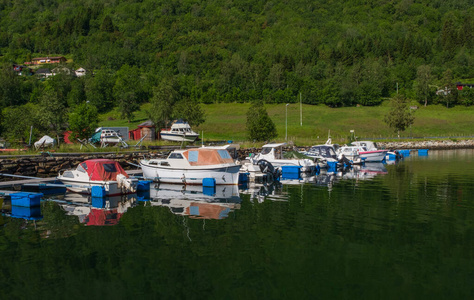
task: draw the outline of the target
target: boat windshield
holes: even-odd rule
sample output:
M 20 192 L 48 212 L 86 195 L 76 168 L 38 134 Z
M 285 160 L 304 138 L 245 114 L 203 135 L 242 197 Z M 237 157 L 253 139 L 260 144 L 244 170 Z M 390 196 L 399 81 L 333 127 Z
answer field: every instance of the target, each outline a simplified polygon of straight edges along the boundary
M 168 159 L 183 159 L 183 156 L 179 153 L 171 153 L 168 157 Z
M 329 147 L 321 147 L 321 156 L 326 157 L 332 157 L 336 155 L 336 154 L 333 148 Z
M 319 155 L 326 158 L 330 157 L 334 157 L 336 154 L 333 148 L 331 147 L 326 147 L 322 146 L 324 147 L 313 147 L 309 150 L 315 155 Z
M 272 148 L 268 147 L 263 147 L 261 153 L 263 155 L 265 155 L 271 152 Z
M 77 168 L 77 172 L 78 171 L 85 173 L 86 173 L 86 170 L 83 168 L 85 167 L 87 170 L 87 167 L 85 163 L 81 164 L 79 164 Z M 83 165 L 85 166 L 83 167 L 82 165 Z

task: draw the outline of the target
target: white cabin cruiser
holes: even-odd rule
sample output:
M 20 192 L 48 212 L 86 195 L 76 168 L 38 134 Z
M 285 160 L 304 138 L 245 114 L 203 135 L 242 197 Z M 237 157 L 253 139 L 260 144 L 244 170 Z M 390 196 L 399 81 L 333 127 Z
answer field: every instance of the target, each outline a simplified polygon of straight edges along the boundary
M 288 159 L 283 157 L 283 148 L 287 143 L 276 143 L 274 144 L 269 144 L 263 145 L 261 152 L 254 157 L 253 159 L 258 162 L 260 160 L 265 160 L 269 162 L 276 168 L 280 168 L 280 170 L 282 166 L 301 166 L 301 172 L 310 172 L 316 169 L 316 164 L 310 159 L 298 159 L 296 158 L 292 159 Z
M 378 148 L 376 143 L 371 141 L 355 141 L 351 143 L 354 144 L 352 145 L 364 147 L 369 151 L 380 151 Z M 401 157 L 398 151 L 396 151 L 388 150 L 386 154 L 386 159 L 392 158 L 395 159 L 400 159 Z
M 172 124 L 171 128 L 167 129 L 162 129 L 160 132 L 161 139 L 165 140 L 182 142 L 183 141 L 190 142 L 194 142 L 199 136 L 199 134 L 193 131 L 188 123 L 180 119 Z
M 60 171 L 57 177 L 63 184 L 65 184 L 67 189 L 73 192 L 91 194 L 92 186 L 100 186 L 104 187 L 107 196 L 111 196 L 135 193 L 138 181 L 138 179 L 130 178 L 117 161 L 106 159 L 90 159 L 92 160 L 87 160 L 78 165 L 76 169 L 70 170 Z
M 182 149 L 171 152 L 166 159 L 146 159 L 139 162 L 143 172 L 144 177 L 157 182 L 202 185 L 203 178 L 214 178 L 216 184 L 231 185 L 238 185 L 240 165 L 236 164 L 226 149 L 206 148 L 193 148 L 191 149 Z
M 339 153 L 344 155 L 346 157 L 351 160 L 355 159 L 355 157 L 359 156 L 363 161 L 368 162 L 382 162 L 385 158 L 387 154 L 388 150 L 368 150 L 364 147 L 358 146 L 344 146 L 339 149 Z
M 328 166 L 328 162 L 331 163 L 337 163 L 339 160 L 335 149 L 333 145 L 326 144 L 322 145 L 316 145 L 312 146 L 306 151 L 299 152 L 311 158 L 318 164 L 320 168 L 325 168 Z

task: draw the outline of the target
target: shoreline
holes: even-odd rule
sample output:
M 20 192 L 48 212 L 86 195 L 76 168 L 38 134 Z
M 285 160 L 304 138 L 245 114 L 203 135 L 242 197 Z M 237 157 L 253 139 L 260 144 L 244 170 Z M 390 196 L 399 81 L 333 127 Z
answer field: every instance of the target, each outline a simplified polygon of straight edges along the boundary
M 420 149 L 439 150 L 462 149 L 474 149 L 474 140 L 429 140 L 425 141 L 419 141 L 413 142 L 409 141 L 399 142 L 376 142 L 378 147 L 381 149 L 391 149 L 395 150 L 402 149 Z

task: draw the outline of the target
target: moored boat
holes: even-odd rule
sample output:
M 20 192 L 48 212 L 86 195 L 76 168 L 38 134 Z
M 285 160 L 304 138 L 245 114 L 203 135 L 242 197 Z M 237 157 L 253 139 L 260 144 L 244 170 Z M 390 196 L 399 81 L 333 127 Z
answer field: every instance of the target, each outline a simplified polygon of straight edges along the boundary
M 361 159 L 366 162 L 382 162 L 385 158 L 388 151 L 389 150 L 368 150 L 364 147 L 358 146 L 344 146 L 339 149 L 339 153 L 344 155 L 347 159 L 354 160 L 357 155 Z
M 65 184 L 67 189 L 73 192 L 91 194 L 92 187 L 97 186 L 103 187 L 107 196 L 112 196 L 132 193 L 136 192 L 138 180 L 130 177 L 120 165 L 117 161 L 106 159 L 91 159 L 81 163 L 73 170 L 68 170 L 60 171 L 57 177 L 63 184 Z
M 385 149 L 380 149 L 378 148 L 376 143 L 371 141 L 356 141 L 352 142 L 352 145 L 363 147 L 368 151 L 378 151 L 383 150 Z M 401 156 L 399 152 L 395 150 L 387 150 L 386 154 L 385 159 L 390 160 L 397 160 L 401 158 Z
M 193 148 L 191 149 L 182 149 L 171 152 L 166 159 L 145 159 L 140 162 L 144 177 L 157 182 L 202 185 L 205 178 L 211 178 L 215 179 L 215 184 L 220 185 L 238 185 L 240 165 L 236 164 L 226 149 L 208 148 Z
M 254 160 L 258 162 L 260 160 L 265 160 L 269 162 L 276 168 L 280 168 L 284 166 L 297 166 L 301 167 L 301 172 L 310 172 L 315 170 L 316 164 L 310 159 L 288 158 L 284 158 L 283 153 L 283 148 L 287 143 L 276 143 L 274 144 L 267 144 L 262 146 L 261 152 L 253 157 Z
M 160 132 L 161 139 L 166 140 L 183 142 L 181 141 L 192 142 L 196 141 L 199 136 L 199 134 L 193 131 L 188 123 L 180 119 L 172 124 L 171 128 L 166 129 L 162 129 Z

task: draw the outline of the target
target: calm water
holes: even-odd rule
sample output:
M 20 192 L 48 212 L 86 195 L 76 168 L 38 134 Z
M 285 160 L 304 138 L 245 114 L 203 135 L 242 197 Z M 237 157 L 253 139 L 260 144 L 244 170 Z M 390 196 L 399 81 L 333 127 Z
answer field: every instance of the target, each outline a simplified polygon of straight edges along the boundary
M 156 299 L 170 298 L 209 299 L 296 299 L 301 298 L 356 299 L 473 299 L 474 293 L 474 150 L 458 150 L 454 151 L 430 151 L 428 156 L 420 157 L 415 154 L 395 165 L 373 165 L 345 173 L 327 174 L 296 180 L 282 180 L 282 186 L 250 186 L 246 189 L 219 188 L 213 191 L 169 185 L 150 190 L 151 194 L 109 199 L 104 203 L 73 194 L 45 196 L 56 200 L 42 203 L 38 220 L 26 220 L 5 215 L 0 218 L 0 298 L 5 299 L 94 299 L 98 298 L 131 299 L 137 298 Z M 8 214 L 12 209 L 5 202 L 2 209 Z

